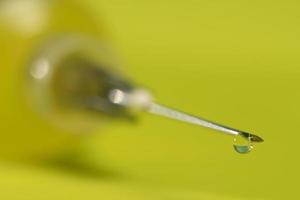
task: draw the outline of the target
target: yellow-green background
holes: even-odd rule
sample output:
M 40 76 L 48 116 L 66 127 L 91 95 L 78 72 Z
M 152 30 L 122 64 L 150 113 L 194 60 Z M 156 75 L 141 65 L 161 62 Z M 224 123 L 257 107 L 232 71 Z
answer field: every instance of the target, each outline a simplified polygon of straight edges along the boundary
M 113 39 L 113 46 L 119 52 L 127 74 L 140 84 L 150 88 L 158 101 L 207 118 L 245 130 L 251 131 L 263 137 L 265 142 L 258 145 L 253 152 L 247 155 L 239 155 L 232 150 L 232 138 L 213 131 L 147 115 L 142 115 L 138 124 L 114 123 L 86 142 L 86 149 L 84 153 L 92 163 L 97 163 L 94 168 L 71 170 L 65 167 L 46 167 L 1 161 L 0 170 L 0 199 L 126 199 L 130 200 L 143 199 L 297 199 L 299 184 L 299 132 L 300 48 L 300 4 L 296 1 L 207 1 L 190 0 L 180 1 L 155 0 L 148 1 L 126 0 L 81 1 L 100 20 L 104 21 Z

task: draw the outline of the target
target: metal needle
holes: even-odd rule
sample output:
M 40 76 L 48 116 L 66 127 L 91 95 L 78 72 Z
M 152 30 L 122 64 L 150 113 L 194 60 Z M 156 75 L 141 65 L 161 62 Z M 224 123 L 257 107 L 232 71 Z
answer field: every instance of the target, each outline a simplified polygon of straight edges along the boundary
M 153 114 L 158 115 L 192 124 L 205 127 L 212 129 L 231 135 L 239 135 L 251 142 L 263 142 L 264 140 L 260 137 L 256 135 L 226 126 L 189 114 L 156 103 L 152 101 L 151 95 L 145 90 L 141 89 L 134 90 L 128 93 L 118 89 L 112 89 L 109 95 L 109 99 L 111 103 L 124 106 L 130 109 L 137 110 L 146 111 Z
M 240 135 L 246 139 L 251 141 L 252 142 L 263 142 L 264 140 L 260 137 L 256 135 L 252 134 L 232 128 L 213 122 L 205 119 L 188 114 L 156 103 L 151 103 L 151 104 L 148 108 L 148 112 L 158 115 L 166 117 L 193 124 L 200 126 L 206 127 L 212 129 L 223 132 L 223 133 L 231 135 Z

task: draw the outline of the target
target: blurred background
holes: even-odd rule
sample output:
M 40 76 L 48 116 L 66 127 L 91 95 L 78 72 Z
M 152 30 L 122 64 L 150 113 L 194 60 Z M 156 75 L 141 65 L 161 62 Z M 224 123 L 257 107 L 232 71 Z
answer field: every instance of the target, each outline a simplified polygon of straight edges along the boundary
M 277 199 L 288 198 L 295 199 L 299 196 L 298 192 L 299 170 L 298 130 L 300 90 L 300 48 L 299 29 L 300 18 L 298 1 L 205 1 L 190 0 L 180 1 L 156 0 L 148 1 L 126 0 L 79 0 L 76 9 L 80 8 L 87 12 L 73 11 L 79 15 L 67 18 L 75 24 L 81 20 L 85 30 L 92 29 L 94 25 L 101 24 L 112 48 L 119 57 L 121 70 L 136 83 L 150 89 L 158 102 L 234 127 L 256 133 L 265 139 L 264 143 L 258 144 L 250 154 L 244 155 L 238 154 L 232 149 L 233 138 L 207 129 L 193 126 L 142 113 L 136 123 L 113 122 L 81 140 L 79 148 L 50 159 L 17 161 L 4 158 L 0 160 L 0 199 L 131 199 Z M 4 121 L 14 107 L 5 106 L 13 101 L 13 86 L 5 86 L 5 78 L 14 70 L 6 69 L 14 65 L 2 60 L 0 72 L 2 88 L 1 96 L 1 127 L 0 136 L 5 139 L 8 134 L 15 134 L 9 127 L 18 127 L 21 122 L 17 120 Z M 17 62 L 19 54 L 29 58 L 29 52 L 21 50 L 16 38 L 4 39 L 6 28 L 2 28 L 0 34 L 1 58 Z M 2 151 L 20 148 L 24 144 L 31 146 L 41 144 L 37 138 L 17 139 L 28 133 L 18 129 L 14 145 L 5 143 Z M 83 20 L 85 13 L 94 17 L 95 23 L 87 23 Z M 58 13 L 63 13 L 66 6 L 57 4 Z M 32 45 L 31 40 L 26 38 L 22 45 Z

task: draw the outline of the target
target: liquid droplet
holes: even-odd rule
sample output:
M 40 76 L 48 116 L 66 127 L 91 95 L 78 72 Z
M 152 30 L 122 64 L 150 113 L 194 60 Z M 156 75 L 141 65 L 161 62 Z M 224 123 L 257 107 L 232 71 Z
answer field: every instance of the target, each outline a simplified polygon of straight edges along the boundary
M 236 152 L 243 154 L 249 153 L 253 148 L 253 146 L 251 141 L 251 137 L 245 138 L 239 135 L 238 135 L 234 138 L 234 142 L 233 146 Z

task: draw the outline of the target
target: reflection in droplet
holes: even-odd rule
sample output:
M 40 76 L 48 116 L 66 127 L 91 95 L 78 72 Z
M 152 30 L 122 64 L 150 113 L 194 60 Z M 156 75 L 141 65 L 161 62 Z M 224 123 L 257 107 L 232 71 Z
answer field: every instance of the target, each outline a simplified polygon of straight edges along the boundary
M 235 145 L 234 146 L 235 151 L 242 154 L 247 153 L 248 153 L 252 150 L 253 146 L 247 146 L 249 145 L 245 146 L 241 146 Z

